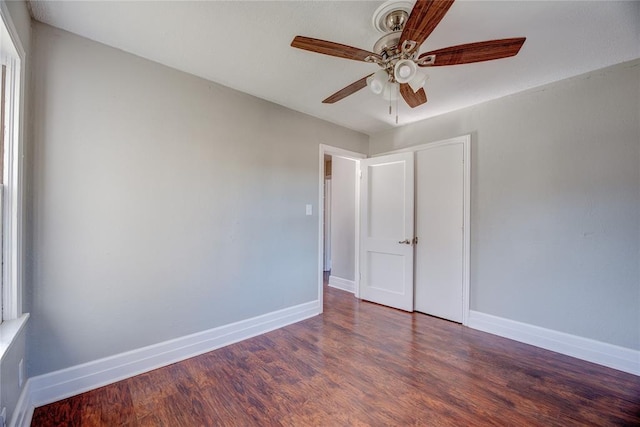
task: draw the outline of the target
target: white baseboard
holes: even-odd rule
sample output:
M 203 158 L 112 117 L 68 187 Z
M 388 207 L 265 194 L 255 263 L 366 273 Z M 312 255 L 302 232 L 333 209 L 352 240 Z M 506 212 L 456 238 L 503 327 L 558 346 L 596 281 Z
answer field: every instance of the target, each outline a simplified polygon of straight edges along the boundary
M 355 283 L 354 281 L 330 275 L 329 278 L 328 285 L 332 287 L 353 293 L 355 292 Z
M 30 416 L 25 416 L 22 423 L 15 426 L 30 425 L 33 408 L 50 403 L 127 378 L 211 351 L 300 321 L 322 313 L 319 302 L 317 300 L 245 320 L 116 355 L 46 374 L 30 378 L 20 399 L 21 408 L 16 408 L 16 413 L 21 412 Z
M 470 311 L 468 323 L 468 327 L 518 341 L 605 366 L 636 375 L 640 375 L 640 351 L 626 348 L 598 341 L 511 320 L 475 311 Z

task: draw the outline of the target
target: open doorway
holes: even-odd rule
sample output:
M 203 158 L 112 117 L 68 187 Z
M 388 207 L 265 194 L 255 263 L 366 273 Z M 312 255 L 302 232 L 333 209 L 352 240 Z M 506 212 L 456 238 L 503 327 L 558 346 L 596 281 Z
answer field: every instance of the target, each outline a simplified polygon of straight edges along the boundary
M 356 254 L 355 250 L 356 230 L 356 196 L 357 160 L 340 156 L 325 155 L 330 158 L 325 161 L 325 221 L 324 225 L 325 233 L 325 274 L 329 271 L 328 280 L 329 286 L 353 293 L 355 292 L 355 268 Z M 327 175 L 327 170 L 331 170 L 331 175 Z
M 323 302 L 323 279 L 327 276 L 330 286 L 349 291 L 358 296 L 358 287 L 359 271 L 358 266 L 359 234 L 359 160 L 365 158 L 366 155 L 326 145 L 320 145 L 319 204 L 320 208 L 319 223 L 318 280 L 318 300 Z
M 331 194 L 331 186 L 332 182 L 331 178 L 332 166 L 332 156 L 328 154 L 324 154 L 324 181 L 323 204 L 323 223 L 324 227 L 323 236 L 324 241 L 323 266 L 323 271 L 327 281 L 331 271 L 331 203 L 332 199 Z

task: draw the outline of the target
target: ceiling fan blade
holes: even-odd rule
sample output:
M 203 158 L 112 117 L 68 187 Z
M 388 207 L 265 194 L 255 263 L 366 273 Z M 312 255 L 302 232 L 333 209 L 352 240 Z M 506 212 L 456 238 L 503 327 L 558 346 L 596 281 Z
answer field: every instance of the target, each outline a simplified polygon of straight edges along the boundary
M 341 44 L 323 40 L 301 36 L 296 36 L 292 41 L 291 46 L 297 48 L 314 52 L 342 58 L 363 61 L 370 56 L 378 57 L 372 52 L 357 48 Z
M 416 48 L 419 48 L 440 22 L 443 18 L 455 0 L 417 0 L 406 23 L 402 32 L 398 46 L 402 46 L 405 40 L 411 40 L 416 42 Z
M 514 56 L 518 53 L 526 38 L 515 38 L 495 40 L 465 44 L 441 49 L 424 53 L 418 58 L 423 58 L 431 55 L 435 55 L 435 61 L 421 66 L 441 66 L 463 64 L 486 61 Z
M 417 92 L 413 92 L 409 84 L 400 84 L 400 92 L 406 103 L 412 108 L 419 106 L 427 102 L 426 92 L 421 87 Z
M 340 90 L 322 101 L 323 103 L 332 104 L 354 93 L 367 86 L 366 79 L 373 74 L 370 74 Z

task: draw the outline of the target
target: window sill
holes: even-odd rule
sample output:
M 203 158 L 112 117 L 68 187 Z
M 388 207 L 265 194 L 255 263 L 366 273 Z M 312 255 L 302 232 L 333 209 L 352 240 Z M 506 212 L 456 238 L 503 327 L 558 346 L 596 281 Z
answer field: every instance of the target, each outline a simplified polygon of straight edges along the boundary
M 16 319 L 3 321 L 0 325 L 0 361 L 2 361 L 13 343 L 25 326 L 29 317 L 29 313 L 26 313 Z

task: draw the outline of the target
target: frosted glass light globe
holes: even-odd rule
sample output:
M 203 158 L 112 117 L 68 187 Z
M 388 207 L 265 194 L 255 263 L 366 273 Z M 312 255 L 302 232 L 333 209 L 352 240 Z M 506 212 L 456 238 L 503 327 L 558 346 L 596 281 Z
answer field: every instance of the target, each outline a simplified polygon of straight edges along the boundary
M 388 80 L 389 80 L 389 76 L 385 70 L 379 70 L 367 79 L 367 84 L 372 92 L 377 95 L 383 94 L 382 93 Z
M 403 84 L 409 82 L 415 75 L 417 71 L 417 66 L 413 61 L 408 59 L 404 59 L 397 62 L 394 67 L 394 76 L 396 81 Z

